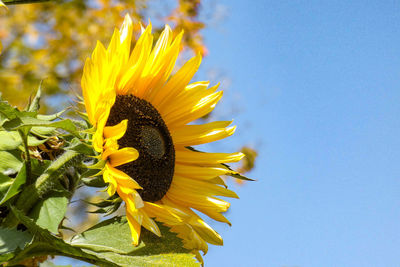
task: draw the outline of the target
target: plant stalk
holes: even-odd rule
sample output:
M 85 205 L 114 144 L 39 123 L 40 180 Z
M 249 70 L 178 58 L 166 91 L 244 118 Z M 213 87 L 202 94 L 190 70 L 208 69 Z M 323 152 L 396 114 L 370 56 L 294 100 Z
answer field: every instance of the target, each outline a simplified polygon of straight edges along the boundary
M 53 0 L 3 0 L 3 2 L 5 5 L 9 5 L 26 4 L 32 4 L 36 3 L 49 2 Z M 57 1 L 52 1 L 55 2 Z

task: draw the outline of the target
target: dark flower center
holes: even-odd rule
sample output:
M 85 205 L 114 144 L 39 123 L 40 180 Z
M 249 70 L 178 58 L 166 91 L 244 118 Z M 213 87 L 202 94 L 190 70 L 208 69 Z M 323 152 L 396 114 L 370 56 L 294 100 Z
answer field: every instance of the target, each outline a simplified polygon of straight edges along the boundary
M 111 126 L 116 125 L 126 118 L 128 121 L 128 126 L 125 134 L 118 142 L 120 148 L 128 147 L 132 147 L 138 150 L 139 154 L 138 159 L 129 163 L 116 167 L 133 178 L 143 189 L 138 191 L 144 201 L 154 202 L 162 199 L 168 190 L 171 184 L 174 172 L 175 160 L 175 152 L 171 136 L 167 127 L 157 110 L 148 102 L 132 95 L 118 95 L 114 104 L 111 109 L 106 126 Z

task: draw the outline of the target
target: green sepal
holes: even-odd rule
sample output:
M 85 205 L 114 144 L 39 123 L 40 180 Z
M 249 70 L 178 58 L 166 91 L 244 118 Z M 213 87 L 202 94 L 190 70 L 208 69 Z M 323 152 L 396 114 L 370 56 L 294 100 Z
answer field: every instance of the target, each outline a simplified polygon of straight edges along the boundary
M 94 206 L 102 208 L 107 207 L 114 204 L 114 203 L 118 202 L 122 202 L 121 198 L 117 195 L 116 194 L 112 196 L 111 196 L 104 200 L 99 202 L 95 202 L 85 201 L 87 203 Z
M 242 175 L 238 172 L 237 172 L 230 168 L 230 166 L 226 164 L 222 163 L 220 164 L 227 168 L 231 171 L 232 171 L 232 173 L 228 173 L 225 175 L 233 177 L 237 179 L 249 181 L 255 181 L 257 180 L 251 179 Z
M 70 142 L 70 144 L 68 148 L 66 149 L 71 150 L 72 150 L 82 154 L 89 155 L 93 155 L 94 152 L 92 146 L 80 141 L 78 138 L 74 137 Z
M 105 213 L 108 215 L 110 215 L 119 209 L 119 208 L 122 203 L 122 199 L 116 194 L 112 196 L 111 196 L 107 199 L 100 202 L 95 203 L 87 201 L 84 201 L 87 203 L 91 205 L 93 205 L 99 208 L 99 209 L 92 211 L 89 212 L 92 213 Z
M 98 162 L 92 165 L 87 166 L 88 169 L 95 169 L 100 170 L 104 169 L 105 165 L 106 165 L 106 161 L 104 160 L 99 160 Z
M 26 111 L 33 112 L 37 113 L 40 107 L 41 90 L 42 86 L 42 80 L 39 85 L 38 89 L 34 98 L 33 99 L 28 105 L 26 109 Z
M 104 181 L 102 177 L 103 176 L 97 176 L 97 177 L 90 178 L 92 177 L 82 178 L 81 180 L 86 186 L 100 188 L 107 186 L 107 185 Z

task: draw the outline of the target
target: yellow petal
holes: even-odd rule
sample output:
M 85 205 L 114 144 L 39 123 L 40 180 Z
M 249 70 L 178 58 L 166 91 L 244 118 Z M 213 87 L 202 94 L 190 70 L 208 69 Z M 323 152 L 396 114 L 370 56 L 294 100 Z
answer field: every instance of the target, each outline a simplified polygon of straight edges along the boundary
M 115 73 L 110 71 L 111 65 L 107 60 L 105 49 L 99 41 L 96 47 L 92 54 L 92 59 L 87 59 L 85 63 L 82 80 L 81 82 L 85 105 L 88 115 L 90 121 L 93 126 L 97 126 L 98 121 L 102 114 L 111 108 L 115 101 L 115 91 L 114 89 Z M 106 119 L 108 118 L 108 113 Z
M 175 146 L 175 152 L 176 162 L 182 163 L 187 165 L 192 164 L 197 165 L 210 166 L 222 163 L 238 162 L 245 156 L 242 152 L 232 153 L 210 153 L 191 151 L 186 148 L 180 149 Z
M 155 218 L 159 221 L 161 221 L 170 225 L 174 225 L 182 223 L 182 221 L 181 217 L 176 214 L 173 209 L 166 206 L 154 203 L 144 201 L 144 208 L 146 212 L 150 217 L 154 217 Z
M 81 82 L 82 91 L 84 99 L 85 106 L 88 117 L 93 126 L 94 125 L 95 125 L 94 115 L 95 111 L 94 108 L 94 104 L 97 99 L 97 96 L 93 96 L 96 92 L 92 90 L 92 89 L 90 81 L 91 63 L 91 59 L 87 58 L 84 65 L 83 74 Z
M 199 125 L 187 125 L 172 132 L 172 137 L 176 145 L 190 146 L 203 144 L 213 142 L 227 137 L 233 134 L 236 127 L 224 128 L 232 122 L 220 121 L 205 124 Z
M 185 191 L 194 195 L 213 196 L 221 196 L 235 198 L 239 198 L 236 193 L 230 190 L 207 181 L 196 180 L 179 176 L 175 176 L 171 185 L 175 189 Z
M 110 196 L 114 195 L 116 191 L 116 188 L 114 184 L 111 183 L 108 185 L 107 192 L 109 195 Z
M 169 120 L 169 118 L 173 117 L 183 112 L 184 113 L 190 111 L 203 99 L 207 97 L 216 92 L 220 84 L 218 84 L 210 88 L 208 88 L 201 83 L 195 85 L 191 84 L 187 85 L 184 90 L 179 93 L 172 101 L 174 101 L 174 105 L 166 105 L 161 108 L 157 108 L 161 111 L 160 112 L 165 120 Z
M 118 93 L 124 95 L 130 93 L 136 95 L 138 87 L 137 83 L 138 79 L 142 76 L 142 73 L 147 62 L 152 48 L 153 38 L 151 34 L 151 28 L 152 30 L 151 23 L 140 37 L 136 44 L 136 45 L 131 54 L 128 62 L 121 74 L 118 84 Z
M 109 158 L 111 166 L 114 167 L 122 165 L 126 163 L 128 163 L 137 159 L 139 155 L 138 151 L 135 149 L 130 147 L 126 147 L 119 150 L 110 155 Z
M 175 165 L 175 175 L 180 176 L 197 179 L 204 180 L 211 179 L 215 177 L 234 172 L 228 169 L 222 165 L 219 167 L 202 167 L 196 166 L 184 165 L 177 163 Z
M 118 140 L 119 139 L 123 137 L 125 133 L 127 128 L 128 120 L 124 120 L 119 123 L 119 124 L 112 126 L 108 126 L 104 127 L 104 137 L 107 138 L 114 138 Z
M 104 151 L 101 156 L 102 159 L 105 160 L 107 159 L 109 155 L 113 153 L 119 149 L 119 146 L 117 140 L 113 138 L 107 138 L 109 139 L 105 139 L 105 142 L 103 148 Z
M 152 86 L 156 83 L 161 80 L 164 75 L 163 66 L 167 65 L 172 58 L 165 59 L 165 57 L 172 39 L 172 32 L 168 25 L 167 25 L 165 29 L 161 34 L 158 40 L 147 61 L 140 78 L 137 82 L 135 96 L 143 99 L 143 94 L 147 91 L 152 89 Z
M 150 56 L 149 61 L 150 64 L 148 65 L 146 70 L 149 71 L 151 67 L 155 62 L 160 60 L 160 56 L 159 55 L 163 53 L 166 49 L 170 43 L 172 39 L 171 37 L 172 33 L 172 31 L 168 24 L 166 25 L 157 42 Z
M 180 51 L 180 45 L 183 35 L 182 31 L 175 39 L 171 45 L 165 52 L 161 57 L 161 54 L 157 66 L 153 66 L 152 74 L 157 76 L 153 78 L 146 87 L 147 89 L 140 92 L 137 96 L 149 101 L 157 94 L 157 92 L 162 89 L 165 83 L 170 75 L 172 71 Z
M 149 217 L 144 211 L 143 214 L 143 218 L 142 225 L 148 230 L 152 232 L 158 236 L 161 237 L 161 233 L 157 225 L 154 221 L 154 220 Z
M 111 177 L 115 180 L 119 187 L 131 188 L 132 189 L 142 189 L 142 187 L 133 179 L 128 175 L 122 171 L 117 169 L 113 167 L 109 164 L 106 164 L 106 169 L 110 174 Z
M 107 49 L 107 54 L 109 55 L 116 54 L 119 52 L 119 48 L 121 40 L 120 34 L 119 30 L 115 28 L 112 36 L 111 40 Z
M 133 24 L 129 14 L 126 14 L 124 21 L 120 29 L 120 39 L 122 56 L 123 58 L 121 59 L 124 63 L 127 62 L 129 56 L 131 43 L 133 27 Z
M 192 218 L 196 221 L 195 222 L 191 221 L 191 225 L 200 236 L 207 242 L 211 244 L 218 245 L 223 245 L 223 240 L 221 236 L 206 223 L 201 219 L 199 218 Z
M 190 209 L 184 206 L 180 205 L 166 197 L 162 201 L 167 205 L 183 211 L 184 212 L 189 215 L 185 220 L 185 224 L 186 223 L 191 226 L 192 229 L 187 229 L 179 231 L 183 236 L 187 236 L 192 230 L 196 231 L 201 237 L 201 238 L 210 243 L 216 245 L 222 245 L 223 243 L 222 237 L 206 223 L 195 213 Z
M 207 244 L 199 234 L 195 231 L 191 225 L 187 223 L 182 223 L 184 224 L 173 226 L 171 226 L 167 224 L 167 226 L 169 226 L 171 231 L 177 233 L 177 236 L 183 240 L 184 247 L 190 250 L 199 250 L 203 251 L 204 254 L 206 254 L 208 250 L 208 246 Z
M 115 179 L 114 179 L 111 171 L 106 168 L 106 169 L 103 173 L 103 178 L 104 182 L 109 184 L 107 191 L 110 196 L 114 195 L 117 188 L 117 183 Z
M 211 210 L 217 212 L 224 212 L 228 210 L 230 203 L 215 197 L 204 196 L 198 195 L 193 195 L 187 192 L 184 192 L 171 187 L 167 194 L 168 198 L 179 204 L 180 204 L 186 207 L 191 207 L 196 209 L 204 213 L 203 211 Z
M 162 89 L 158 90 L 157 94 L 151 99 L 148 100 L 162 113 L 163 107 L 166 105 L 170 105 L 173 98 L 182 91 L 183 91 L 186 86 L 190 81 L 196 72 L 201 62 L 201 55 L 200 54 L 186 62 L 182 68 L 165 84 Z
M 188 123 L 200 118 L 206 115 L 212 111 L 222 96 L 223 92 L 221 91 L 212 94 L 199 100 L 196 105 L 187 109 L 183 109 L 174 113 L 172 113 L 167 116 L 163 117 L 169 129 L 176 129 L 185 125 Z
M 127 212 L 126 215 L 130 229 L 133 242 L 132 241 L 133 245 L 137 246 L 139 244 L 139 240 L 141 229 L 141 224 L 138 223 L 134 218 L 130 212 Z
M 95 134 L 93 135 L 93 139 L 92 141 L 94 150 L 100 153 L 103 152 L 103 147 L 104 141 L 103 136 L 103 132 L 101 128 L 97 128 Z
M 118 189 L 118 193 L 125 202 L 127 206 L 127 210 L 133 214 L 138 222 L 141 223 L 142 218 L 136 211 L 144 207 L 144 203 L 139 194 L 137 191 L 133 191 L 133 192 L 129 194 L 125 194 L 119 187 Z

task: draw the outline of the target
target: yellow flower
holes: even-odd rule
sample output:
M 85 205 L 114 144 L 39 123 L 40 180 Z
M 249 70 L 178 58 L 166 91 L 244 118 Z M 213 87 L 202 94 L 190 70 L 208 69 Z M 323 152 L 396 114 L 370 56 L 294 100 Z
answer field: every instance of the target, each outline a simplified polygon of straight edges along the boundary
M 0 0 L 0 11 L 1 9 L 8 10 L 7 6 Z
M 208 225 L 194 210 L 202 213 L 215 220 L 231 224 L 222 214 L 230 207 L 229 203 L 215 196 L 238 198 L 234 192 L 227 189 L 220 176 L 235 173 L 223 164 L 240 160 L 245 156 L 241 153 L 210 153 L 198 152 L 190 147 L 219 140 L 234 134 L 235 127 L 228 127 L 232 121 L 220 121 L 197 125 L 188 124 L 212 111 L 222 95 L 221 91 L 217 92 L 218 85 L 208 88 L 209 82 L 202 81 L 188 84 L 200 65 L 202 56 L 198 55 L 186 62 L 183 67 L 171 76 L 179 52 L 183 31 L 173 39 L 171 29 L 167 25 L 154 46 L 151 25 L 144 29 L 131 52 L 132 26 L 131 18 L 127 15 L 120 30 L 116 29 L 107 49 L 99 42 L 93 52 L 92 56 L 86 60 L 81 83 L 87 114 L 95 130 L 92 141 L 94 149 L 98 152 L 105 164 L 102 170 L 104 180 L 108 185 L 108 195 L 118 194 L 126 203 L 126 215 L 129 223 L 134 245 L 138 244 L 142 226 L 160 236 L 160 231 L 154 220 L 161 222 L 166 225 L 182 239 L 185 247 L 199 256 L 199 250 L 207 253 L 208 243 L 219 245 L 223 243 L 221 236 Z

